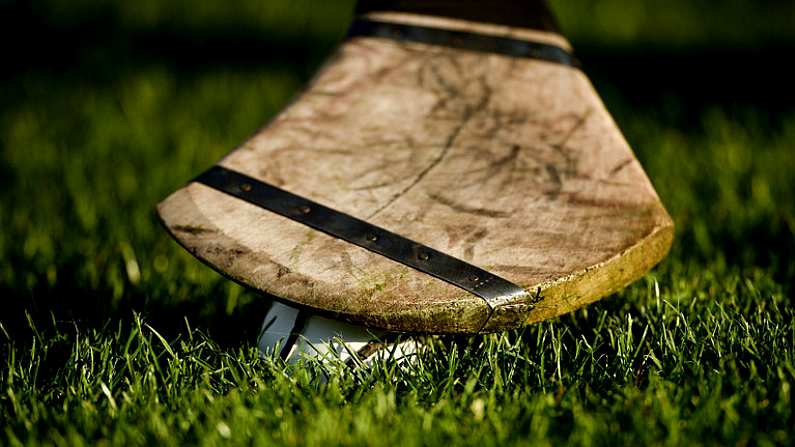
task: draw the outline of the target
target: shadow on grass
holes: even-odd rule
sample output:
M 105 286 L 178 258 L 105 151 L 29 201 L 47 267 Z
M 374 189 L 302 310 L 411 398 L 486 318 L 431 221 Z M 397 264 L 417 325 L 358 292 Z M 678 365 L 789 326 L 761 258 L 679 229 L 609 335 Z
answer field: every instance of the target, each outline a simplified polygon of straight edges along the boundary
M 108 327 L 113 331 L 118 323 L 131 324 L 133 314 L 138 313 L 169 340 L 187 332 L 186 324 L 211 336 L 219 345 L 233 348 L 256 342 L 262 320 L 272 303 L 271 299 L 253 291 L 244 291 L 232 310 L 225 309 L 225 303 L 218 297 L 226 297 L 229 285 L 217 280 L 203 295 L 190 300 L 178 301 L 153 297 L 145 290 L 125 292 L 121 298 L 114 300 L 112 290 L 92 289 L 75 282 L 66 270 L 55 286 L 48 286 L 46 281 L 40 281 L 28 290 L 0 286 L 0 293 L 4 297 L 3 314 L 0 322 L 16 342 L 27 343 L 32 335 L 28 318 L 39 329 L 53 327 L 50 323 L 53 319 L 58 326 L 71 326 L 76 323 L 82 330 L 98 329 Z
M 292 32 L 280 32 L 255 27 L 250 24 L 220 23 L 197 25 L 176 24 L 132 25 L 120 20 L 110 1 L 84 15 L 53 23 L 53 18 L 34 8 L 33 4 L 12 2 L 4 7 L 0 4 L 0 38 L 18 44 L 9 46 L 4 58 L 11 62 L 0 75 L 0 79 L 32 74 L 45 76 L 75 78 L 96 83 L 109 82 L 127 74 L 153 65 L 166 67 L 171 71 L 186 75 L 207 70 L 277 65 L 308 77 L 345 32 L 345 23 L 340 23 L 336 34 L 309 32 L 305 29 L 296 29 Z

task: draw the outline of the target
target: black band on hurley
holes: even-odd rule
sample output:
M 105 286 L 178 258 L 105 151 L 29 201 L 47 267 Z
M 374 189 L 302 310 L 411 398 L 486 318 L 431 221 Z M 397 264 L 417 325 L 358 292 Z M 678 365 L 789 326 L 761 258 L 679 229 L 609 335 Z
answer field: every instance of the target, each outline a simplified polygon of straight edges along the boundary
M 287 360 L 293 348 L 299 337 L 305 328 L 307 321 L 307 316 L 305 311 L 299 310 L 293 323 L 292 328 L 281 349 L 280 356 L 283 360 Z
M 234 171 L 219 166 L 215 166 L 197 177 L 195 181 L 240 199 L 376 253 L 445 281 L 484 299 L 492 309 L 502 302 L 527 293 L 521 287 L 471 264 L 339 211 L 326 207 L 315 202 Z
M 579 61 L 571 54 L 563 48 L 550 44 L 507 37 L 496 36 L 463 31 L 451 30 L 414 25 L 377 21 L 366 19 L 358 19 L 353 22 L 348 33 L 348 37 L 375 37 L 450 47 L 458 49 L 498 54 L 512 57 L 536 59 L 560 64 L 576 68 L 580 67 Z

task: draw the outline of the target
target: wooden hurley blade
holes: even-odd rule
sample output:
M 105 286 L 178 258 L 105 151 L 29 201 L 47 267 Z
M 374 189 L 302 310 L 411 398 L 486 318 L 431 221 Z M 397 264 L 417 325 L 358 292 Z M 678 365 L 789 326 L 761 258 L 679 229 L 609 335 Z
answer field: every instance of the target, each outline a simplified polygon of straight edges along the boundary
M 527 291 L 489 301 L 467 288 L 465 275 L 455 281 L 423 272 L 421 262 L 402 262 L 388 251 L 368 249 L 366 241 L 340 238 L 345 232 L 322 231 L 323 222 L 304 222 L 290 215 L 290 208 L 274 208 L 208 183 L 191 182 L 158 205 L 159 216 L 170 233 L 193 254 L 227 276 L 284 301 L 356 323 L 389 330 L 438 333 L 469 333 L 504 330 L 558 316 L 603 297 L 639 278 L 666 255 L 673 237 L 673 224 L 637 160 L 583 72 L 558 56 L 571 48 L 540 4 L 496 2 L 488 23 L 474 21 L 473 1 L 373 2 L 359 4 L 359 31 L 349 36 L 295 103 L 219 163 L 221 167 L 313 203 L 394 235 L 462 262 L 465 267 L 487 272 Z M 253 189 L 241 183 L 241 191 Z

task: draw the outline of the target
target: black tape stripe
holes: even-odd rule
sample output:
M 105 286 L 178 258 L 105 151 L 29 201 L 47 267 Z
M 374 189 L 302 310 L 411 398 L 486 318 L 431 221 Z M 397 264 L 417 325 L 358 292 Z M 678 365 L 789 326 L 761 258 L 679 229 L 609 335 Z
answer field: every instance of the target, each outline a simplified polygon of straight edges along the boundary
M 218 166 L 214 166 L 196 178 L 198 182 L 323 232 L 381 255 L 450 283 L 484 299 L 492 308 L 504 301 L 527 293 L 522 288 L 500 277 L 471 264 L 344 213 L 337 211 L 235 171 Z
M 291 330 L 280 352 L 280 357 L 285 360 L 287 360 L 291 352 L 294 345 L 305 328 L 307 321 L 307 317 L 306 312 L 299 310 L 296 316 Z
M 500 54 L 513 57 L 537 59 L 577 68 L 581 66 L 578 60 L 571 54 L 563 48 L 550 44 L 507 37 L 495 36 L 463 31 L 442 29 L 422 26 L 377 21 L 366 19 L 358 19 L 353 22 L 348 32 L 348 37 L 376 37 L 450 47 L 460 49 Z

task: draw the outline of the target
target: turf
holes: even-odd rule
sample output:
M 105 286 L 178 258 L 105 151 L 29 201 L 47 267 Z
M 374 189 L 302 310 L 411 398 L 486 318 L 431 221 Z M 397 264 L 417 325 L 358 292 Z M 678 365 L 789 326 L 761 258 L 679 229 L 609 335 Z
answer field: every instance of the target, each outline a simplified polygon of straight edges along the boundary
M 13 68 L 1 74 L 0 88 L 0 444 L 110 444 L 425 445 L 644 444 L 765 445 L 794 443 L 795 331 L 793 293 L 795 238 L 795 96 L 790 84 L 795 71 L 776 62 L 793 47 L 792 3 L 764 2 L 750 11 L 731 1 L 704 22 L 705 1 L 672 2 L 658 21 L 649 1 L 622 9 L 620 1 L 554 3 L 589 72 L 678 225 L 676 241 L 669 258 L 642 280 L 606 300 L 559 319 L 504 334 L 430 341 L 414 366 L 401 369 L 385 363 L 367 371 L 325 370 L 312 363 L 291 366 L 257 355 L 254 338 L 269 301 L 222 278 L 184 252 L 159 228 L 152 205 L 232 148 L 290 100 L 343 32 L 350 3 L 297 1 L 159 2 L 114 3 L 85 0 L 0 4 L 5 41 L 24 35 L 28 46 L 9 50 Z

